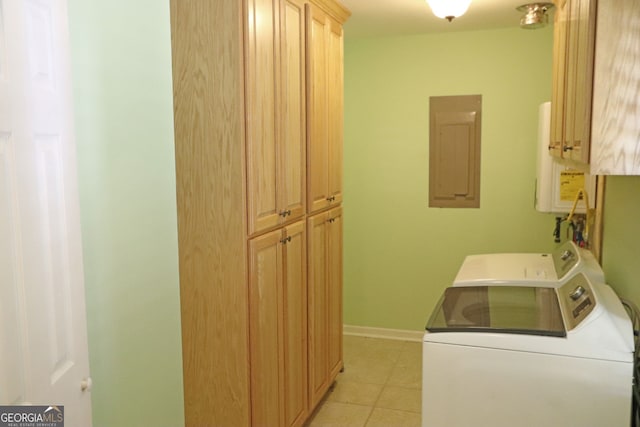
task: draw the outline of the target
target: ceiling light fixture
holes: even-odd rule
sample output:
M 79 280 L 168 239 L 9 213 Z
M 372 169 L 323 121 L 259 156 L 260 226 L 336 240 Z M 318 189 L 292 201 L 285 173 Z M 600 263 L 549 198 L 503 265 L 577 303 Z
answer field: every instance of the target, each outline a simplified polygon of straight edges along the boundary
M 546 12 L 554 8 L 554 3 L 533 3 L 520 6 L 516 8 L 518 11 L 525 12 L 525 14 L 520 21 L 520 27 L 524 29 L 536 29 L 544 27 L 548 24 L 548 16 Z
M 467 10 L 472 0 L 427 0 L 427 2 L 436 16 L 443 19 L 446 19 L 450 22 L 455 18 L 460 16 L 464 14 Z

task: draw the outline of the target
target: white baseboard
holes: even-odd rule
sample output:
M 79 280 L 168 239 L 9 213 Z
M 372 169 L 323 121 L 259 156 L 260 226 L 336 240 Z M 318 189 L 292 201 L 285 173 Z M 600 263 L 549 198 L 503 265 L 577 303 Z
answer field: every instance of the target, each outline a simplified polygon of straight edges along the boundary
M 403 330 L 382 328 L 347 325 L 343 325 L 343 331 L 344 335 L 389 339 L 416 342 L 422 342 L 424 334 L 424 331 Z

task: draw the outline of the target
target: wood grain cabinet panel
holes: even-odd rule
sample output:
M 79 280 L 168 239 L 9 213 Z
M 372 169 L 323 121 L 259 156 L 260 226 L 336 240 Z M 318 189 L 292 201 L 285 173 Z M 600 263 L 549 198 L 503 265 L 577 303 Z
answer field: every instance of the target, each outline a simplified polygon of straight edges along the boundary
M 337 207 L 308 218 L 308 239 L 309 339 L 309 367 L 310 411 L 315 408 L 343 366 L 342 349 L 342 207 Z
M 249 242 L 250 278 L 249 282 L 251 390 L 252 424 L 258 426 L 301 426 L 308 416 L 307 385 L 307 327 L 306 278 L 306 242 L 305 225 L 302 221 L 255 238 Z
M 277 230 L 253 239 L 249 243 L 249 314 L 251 381 L 251 416 L 253 425 L 276 426 L 282 425 L 281 421 L 283 409 L 282 390 L 283 385 L 281 380 L 283 369 L 281 365 L 283 352 L 279 344 L 283 340 L 282 309 L 283 292 L 282 285 L 282 260 L 283 230 Z
M 305 26 L 305 11 L 303 2 L 295 0 L 249 0 L 247 10 L 246 72 L 247 156 L 247 202 L 249 214 L 249 233 L 254 234 L 293 220 L 299 219 L 305 214 L 306 151 Z
M 572 22 L 571 41 L 574 54 L 570 56 L 570 63 L 572 64 L 571 75 L 575 76 L 573 80 L 575 88 L 571 98 L 573 102 L 567 129 L 567 146 L 571 148 L 568 157 L 572 160 L 583 163 L 589 163 L 590 153 L 592 92 L 594 57 L 595 30 L 596 8 L 596 0 L 582 0 L 573 3 L 571 12 Z
M 618 0 L 614 1 L 600 1 L 598 7 L 594 81 L 591 170 L 592 174 L 615 175 L 640 175 L 640 66 L 640 2 L 636 0 Z
M 567 31 L 567 16 L 568 4 L 567 0 L 558 0 L 554 2 L 556 7 L 554 14 L 553 62 L 552 87 L 551 120 L 551 130 L 549 150 L 551 154 L 557 157 L 562 157 L 564 141 L 565 93 L 566 67 Z
M 245 133 L 243 49 L 242 40 L 243 2 L 212 2 L 208 0 L 170 0 L 171 23 L 178 231 L 185 426 L 215 425 L 245 427 L 250 425 L 249 361 L 247 263 L 244 176 L 244 138 Z
M 305 3 L 299 0 L 286 0 L 281 2 L 281 62 L 282 102 L 280 110 L 281 124 L 279 182 L 279 210 L 282 223 L 302 218 L 306 212 L 306 145 L 307 141 L 306 116 L 306 26 Z
M 329 160 L 328 167 L 328 193 L 331 206 L 336 205 L 342 202 L 343 175 L 343 127 L 344 115 L 343 100 L 344 96 L 343 57 L 343 30 L 341 25 L 333 19 L 329 21 L 327 65 L 328 83 L 327 97 L 328 113 L 327 127 L 328 131 L 328 156 Z
M 309 45 L 307 68 L 308 72 L 308 129 L 308 212 L 313 213 L 342 202 L 343 98 L 343 32 L 341 24 L 320 8 L 309 3 L 308 10 L 307 38 Z
M 283 304 L 284 346 L 283 350 L 284 376 L 284 425 L 288 427 L 302 426 L 309 414 L 308 407 L 308 363 L 307 356 L 308 352 L 307 305 L 307 250 L 305 221 L 301 221 L 285 228 L 285 237 L 288 241 L 283 247 L 284 252 L 283 261 Z
M 552 155 L 584 163 L 589 163 L 593 70 L 593 57 L 595 34 L 596 0 L 556 0 L 554 34 L 554 54 L 552 92 L 551 130 L 549 151 Z
M 343 367 L 343 274 L 343 223 L 342 208 L 338 207 L 329 211 L 327 238 L 327 248 L 328 252 L 327 261 L 327 304 L 326 308 L 328 312 L 327 334 L 328 336 L 328 367 L 329 381 L 333 382 Z
M 326 285 L 327 281 L 328 251 L 327 244 L 328 212 L 324 212 L 308 218 L 308 291 L 309 369 L 310 410 L 313 410 L 329 387 L 328 358 L 328 333 L 327 329 L 328 319 L 328 313 L 326 309 L 328 298 Z

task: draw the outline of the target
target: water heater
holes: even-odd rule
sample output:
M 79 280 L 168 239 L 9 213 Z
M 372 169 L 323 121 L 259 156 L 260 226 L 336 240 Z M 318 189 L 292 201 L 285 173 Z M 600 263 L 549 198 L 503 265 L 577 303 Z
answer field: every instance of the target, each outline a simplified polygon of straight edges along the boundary
M 594 208 L 596 183 L 595 177 L 572 166 L 568 161 L 552 156 L 549 151 L 550 135 L 550 120 L 551 102 L 540 104 L 539 111 L 536 194 L 535 209 L 541 212 L 558 213 L 569 213 L 579 190 L 583 189 L 587 192 L 590 208 Z M 585 206 L 584 201 L 580 200 L 574 213 L 585 213 Z

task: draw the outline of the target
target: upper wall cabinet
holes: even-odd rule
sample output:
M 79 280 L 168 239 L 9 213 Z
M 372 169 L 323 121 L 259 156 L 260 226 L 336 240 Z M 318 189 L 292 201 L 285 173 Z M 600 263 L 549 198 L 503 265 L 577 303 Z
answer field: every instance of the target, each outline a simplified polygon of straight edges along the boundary
M 246 64 L 247 164 L 247 184 L 249 219 L 249 233 L 253 234 L 302 217 L 305 213 L 306 145 L 305 24 L 304 2 L 297 0 L 253 0 L 247 2 L 248 19 L 247 24 Z
M 307 32 L 309 49 L 308 56 L 308 116 L 309 124 L 308 147 L 308 212 L 315 212 L 341 203 L 342 199 L 343 89 L 343 33 L 341 24 L 315 5 L 309 4 Z
M 592 174 L 613 175 L 640 175 L 640 0 L 601 0 L 598 5 L 597 30 L 593 95 L 593 115 L 591 169 Z
M 556 0 L 555 6 L 553 83 L 551 122 L 550 151 L 552 155 L 585 163 L 589 163 L 590 145 L 591 111 L 593 71 L 593 57 L 595 34 L 596 0 Z

